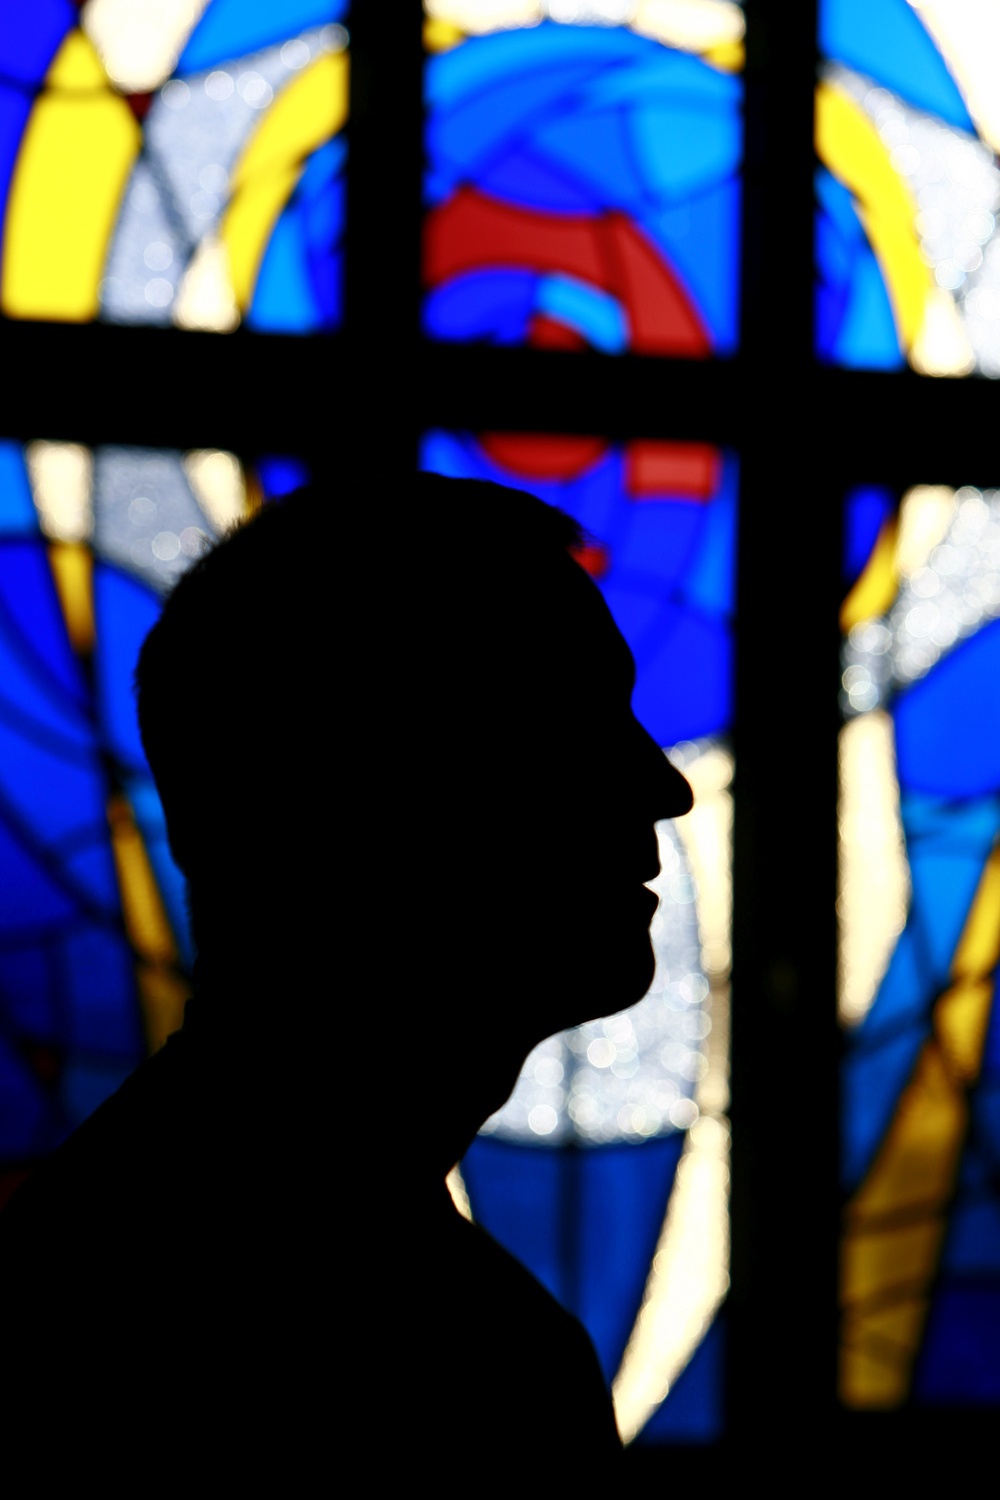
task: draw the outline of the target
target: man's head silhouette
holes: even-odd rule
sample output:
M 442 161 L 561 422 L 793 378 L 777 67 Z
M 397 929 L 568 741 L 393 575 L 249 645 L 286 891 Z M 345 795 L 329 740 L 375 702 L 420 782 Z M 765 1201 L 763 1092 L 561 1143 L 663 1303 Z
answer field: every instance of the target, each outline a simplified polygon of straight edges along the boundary
M 374 505 L 365 528 L 340 526 L 331 497 L 309 489 L 272 504 L 209 552 L 179 583 L 144 646 L 136 675 L 142 738 L 162 796 L 174 855 L 188 878 L 194 935 L 208 983 L 206 1004 L 243 1005 L 249 1034 L 313 1036 L 329 1067 L 341 1067 L 343 1047 L 396 1057 L 394 1099 L 422 1119 L 418 1155 L 447 1171 L 485 1117 L 503 1102 L 530 1047 L 560 1028 L 621 1009 L 644 995 L 654 972 L 648 929 L 657 902 L 644 885 L 659 871 L 654 821 L 688 811 L 691 791 L 631 713 L 634 663 L 599 591 L 572 556 L 582 538 L 573 520 L 528 495 L 483 483 L 420 475 L 404 512 Z

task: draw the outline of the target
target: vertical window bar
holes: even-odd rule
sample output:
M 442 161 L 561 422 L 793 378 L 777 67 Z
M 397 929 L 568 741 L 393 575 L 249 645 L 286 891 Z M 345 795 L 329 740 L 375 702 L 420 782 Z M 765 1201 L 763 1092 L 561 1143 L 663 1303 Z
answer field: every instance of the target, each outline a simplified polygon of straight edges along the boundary
M 840 553 L 838 488 L 827 473 L 833 413 L 819 410 L 813 361 L 813 102 L 816 4 L 752 0 L 747 5 L 746 139 L 742 348 L 744 423 L 742 524 L 739 546 L 735 764 L 733 1042 L 733 1260 L 731 1300 L 730 1429 L 736 1443 L 755 1441 L 776 1409 L 804 1441 L 820 1437 L 834 1410 L 836 1363 L 836 1246 L 837 1068 L 836 989 L 837 599 Z

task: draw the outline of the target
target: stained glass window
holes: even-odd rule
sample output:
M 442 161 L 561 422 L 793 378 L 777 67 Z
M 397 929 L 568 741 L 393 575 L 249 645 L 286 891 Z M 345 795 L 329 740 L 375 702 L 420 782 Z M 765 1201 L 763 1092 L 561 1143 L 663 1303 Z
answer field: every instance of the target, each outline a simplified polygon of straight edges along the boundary
M 824 358 L 846 366 L 890 370 L 907 364 L 928 375 L 1000 374 L 1000 247 L 995 219 L 1000 206 L 1000 172 L 995 155 L 1000 136 L 995 80 L 1000 54 L 1000 31 L 993 6 L 934 0 L 822 0 L 820 38 L 822 65 L 816 103 L 817 191 L 817 352 Z
M 731 353 L 737 345 L 743 11 L 735 3 L 694 7 L 486 4 L 471 0 L 435 0 L 428 9 L 427 125 L 424 328 L 435 339 L 696 357 Z
M 993 997 L 1000 950 L 1000 699 L 996 690 L 1000 624 L 1000 491 L 938 486 L 910 487 L 897 507 L 887 491 L 857 490 L 848 500 L 856 564 L 866 540 L 871 551 L 843 606 L 844 648 L 841 748 L 841 1012 L 848 1039 L 843 1092 L 843 1167 L 846 1202 L 842 1267 L 842 1399 L 858 1408 L 978 1404 L 1000 1401 L 1000 1205 L 996 1190 L 1000 1151 L 1000 1021 Z
M 134 727 L 129 680 L 136 648 L 167 586 L 221 527 L 313 471 L 345 515 L 345 550 L 379 479 L 387 519 L 420 525 L 394 506 L 415 466 L 511 483 L 566 507 L 588 530 L 580 560 L 601 588 L 639 663 L 635 711 L 695 785 L 694 813 L 662 828 L 655 987 L 638 1007 L 544 1042 L 450 1181 L 455 1198 L 515 1251 L 590 1329 L 636 1461 L 676 1482 L 682 1443 L 758 1442 L 777 1414 L 818 1452 L 884 1442 L 878 1409 L 911 1408 L 923 1452 L 937 1412 L 999 1401 L 998 1032 L 992 997 L 1000 927 L 998 714 L 993 661 L 1000 569 L 989 380 L 1000 370 L 998 18 L 985 0 L 425 0 L 384 7 L 333 0 L 40 0 L 0 3 L 0 326 L 10 407 L 0 464 L 0 1154 L 7 1192 L 177 1024 L 191 960 L 181 889 Z M 835 857 L 839 852 L 839 1039 L 834 1013 Z M 353 571 L 336 558 L 331 575 L 349 610 Z
M 688 818 L 659 823 L 660 907 L 652 928 L 658 968 L 649 994 L 630 1010 L 550 1038 L 529 1055 L 512 1098 L 485 1125 L 460 1168 L 471 1211 L 581 1317 L 595 1340 L 625 1438 L 710 1440 L 722 1432 L 721 1322 L 716 1318 L 728 1283 L 728 1029 L 729 1025 L 732 651 L 737 476 L 734 458 L 709 444 L 641 441 L 614 445 L 598 437 L 507 433 L 457 434 L 438 430 L 425 435 L 420 462 L 428 470 L 530 489 L 576 516 L 591 537 L 579 558 L 597 582 L 632 650 L 638 671 L 633 703 L 638 718 L 682 767 L 696 789 L 697 809 Z
M 160 803 L 139 741 L 131 682 L 139 645 L 158 614 L 162 596 L 213 536 L 304 476 L 300 462 L 268 457 L 249 469 L 225 450 L 171 451 L 35 441 L 25 446 L 6 440 L 0 444 L 0 878 L 0 1191 L 4 1198 L 36 1160 L 59 1144 L 180 1022 L 192 958 L 181 876 L 170 857 Z
M 348 82 L 343 0 L 295 0 L 276 9 L 258 0 L 187 0 L 182 3 L 46 0 L 26 6 L 6 0 L 0 9 L 0 193 L 2 216 L 0 309 L 7 317 L 154 324 L 228 331 L 242 322 L 255 330 L 300 333 L 334 328 L 340 320 L 342 203 Z

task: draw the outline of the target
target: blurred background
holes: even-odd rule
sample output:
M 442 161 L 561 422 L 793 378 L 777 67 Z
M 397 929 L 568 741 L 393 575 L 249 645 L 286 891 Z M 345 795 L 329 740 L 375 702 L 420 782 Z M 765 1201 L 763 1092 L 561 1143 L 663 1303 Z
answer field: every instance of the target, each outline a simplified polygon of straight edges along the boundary
M 636 713 L 695 786 L 695 811 L 661 827 L 656 979 L 637 1007 L 545 1041 L 449 1181 L 456 1203 L 505 1242 L 590 1329 L 636 1469 L 701 1477 L 759 1443 L 835 1453 L 846 1470 L 892 1451 L 904 1468 L 983 1430 L 1000 1400 L 1000 1023 L 992 1006 L 1000 933 L 1000 468 L 992 438 L 1000 370 L 1000 10 L 983 0 L 425 0 L 284 0 L 3 0 L 0 4 L 0 332 L 7 376 L 0 445 L 0 1153 L 5 1196 L 179 1024 L 191 977 L 183 892 L 134 720 L 130 674 L 164 594 L 213 536 L 310 477 L 343 519 L 344 547 L 330 558 L 331 600 L 371 619 L 359 519 L 410 524 L 406 479 L 419 468 L 520 486 L 578 516 L 593 540 L 580 552 L 637 658 Z M 535 1350 L 524 1349 L 525 1381 L 545 1379 Z M 422 1088 L 447 1087 L 427 1057 Z M 206 792 L 226 769 L 205 760 Z

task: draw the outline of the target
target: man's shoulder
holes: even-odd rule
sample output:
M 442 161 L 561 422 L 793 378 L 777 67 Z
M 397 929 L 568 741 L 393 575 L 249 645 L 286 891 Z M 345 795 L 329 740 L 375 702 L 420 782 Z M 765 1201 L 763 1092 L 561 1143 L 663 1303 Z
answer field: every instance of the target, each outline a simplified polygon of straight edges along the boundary
M 420 1286 L 411 1288 L 417 1313 L 409 1323 L 412 1340 L 409 1357 L 431 1383 L 423 1404 L 434 1427 L 434 1401 L 438 1404 L 441 1428 L 451 1431 L 450 1443 L 480 1444 L 494 1441 L 497 1432 L 508 1431 L 513 1453 L 554 1453 L 575 1439 L 585 1440 L 599 1457 L 610 1460 L 620 1449 L 611 1402 L 593 1344 L 581 1322 L 563 1307 L 541 1282 L 484 1229 L 455 1215 L 434 1234 L 431 1257 L 425 1256 Z
M 176 1076 L 182 1065 L 179 1048 L 168 1046 L 138 1067 L 60 1146 L 34 1168 L 0 1213 L 0 1256 L 13 1253 L 21 1245 L 28 1251 L 36 1240 L 47 1244 L 51 1238 L 74 1232 L 78 1221 L 86 1223 L 90 1236 L 111 1214 L 112 1222 L 122 1218 L 126 1205 L 144 1197 L 144 1188 L 164 1176 L 176 1138 Z

